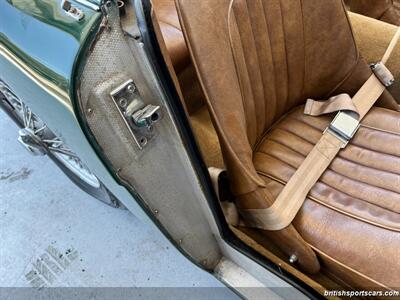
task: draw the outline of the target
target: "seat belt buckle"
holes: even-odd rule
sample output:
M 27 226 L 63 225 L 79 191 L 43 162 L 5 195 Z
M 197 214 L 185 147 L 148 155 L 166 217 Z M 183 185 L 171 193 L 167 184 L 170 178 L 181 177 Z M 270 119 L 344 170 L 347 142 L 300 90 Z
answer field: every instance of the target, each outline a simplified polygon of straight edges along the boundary
M 351 140 L 357 131 L 360 126 L 359 120 L 351 116 L 350 114 L 343 111 L 340 111 L 333 120 L 327 128 L 324 133 L 327 131 L 344 143 L 340 148 L 345 148 L 350 140 Z
M 373 64 L 370 66 L 372 70 L 375 75 L 381 82 L 385 87 L 390 87 L 395 81 L 395 79 L 393 75 L 385 65 L 384 63 L 380 62 Z

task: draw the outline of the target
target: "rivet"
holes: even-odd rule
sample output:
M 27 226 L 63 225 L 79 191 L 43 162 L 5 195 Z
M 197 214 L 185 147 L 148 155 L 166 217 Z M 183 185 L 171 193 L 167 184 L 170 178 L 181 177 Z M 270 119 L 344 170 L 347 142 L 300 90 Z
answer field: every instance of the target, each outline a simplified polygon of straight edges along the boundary
M 298 259 L 296 255 L 294 254 L 292 254 L 289 259 L 289 262 L 292 264 L 294 264 Z
M 89 114 L 92 113 L 92 109 L 90 108 L 88 108 L 87 111 Z
M 178 242 L 180 244 L 182 244 L 183 240 L 181 239 L 179 239 Z
M 158 214 L 159 212 L 156 208 L 154 211 L 155 214 Z

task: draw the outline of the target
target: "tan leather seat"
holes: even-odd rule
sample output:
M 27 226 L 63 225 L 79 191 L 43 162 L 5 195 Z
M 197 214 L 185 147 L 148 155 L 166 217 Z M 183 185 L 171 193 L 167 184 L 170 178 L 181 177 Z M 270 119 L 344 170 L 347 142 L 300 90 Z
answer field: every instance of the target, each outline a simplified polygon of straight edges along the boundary
M 352 12 L 358 13 L 366 16 L 384 21 L 395 25 L 400 26 L 400 0 L 345 0 Z
M 332 117 L 304 117 L 301 106 L 307 98 L 326 99 L 331 95 L 346 92 L 353 95 L 372 73 L 358 53 L 342 0 L 317 1 L 311 0 L 232 0 L 206 1 L 176 0 L 182 27 L 207 100 L 208 107 L 218 134 L 233 193 L 238 207 L 256 209 L 270 206 L 284 185 L 321 135 Z M 292 225 L 280 231 L 264 232 L 288 255 L 295 254 L 298 258 L 298 266 L 309 272 L 318 272 L 321 267 L 354 286 L 400 287 L 400 260 L 395 257 L 400 244 L 400 168 L 400 113 L 395 111 L 398 107 L 393 97 L 386 91 L 377 104 L 383 108 L 374 108 L 365 119 L 362 126 L 349 146 L 341 152 L 313 189 Z
M 321 255 L 325 255 L 327 260 L 338 259 L 344 265 L 388 286 L 397 287 L 400 281 L 399 267 L 398 252 L 400 245 L 400 113 L 381 108 L 374 108 L 363 121 L 358 133 L 348 146 L 341 152 L 311 191 L 307 200 L 294 222 L 296 228 L 307 243 Z M 330 116 L 322 117 L 311 117 L 303 115 L 303 106 L 287 115 L 266 135 L 254 151 L 253 161 L 258 174 L 264 179 L 273 198 L 277 197 L 283 186 L 290 178 L 316 143 L 331 120 Z
M 181 89 L 188 113 L 192 114 L 198 111 L 204 104 L 204 97 L 195 70 L 191 61 L 189 52 L 187 48 L 180 24 L 174 0 L 152 0 L 153 8 L 157 16 L 157 19 L 164 41 Z
M 178 73 L 183 70 L 186 66 L 190 64 L 190 57 L 189 52 L 186 46 L 175 5 L 174 0 L 153 0 L 152 2 L 154 10 L 156 11 L 160 27 L 167 49 L 176 72 Z

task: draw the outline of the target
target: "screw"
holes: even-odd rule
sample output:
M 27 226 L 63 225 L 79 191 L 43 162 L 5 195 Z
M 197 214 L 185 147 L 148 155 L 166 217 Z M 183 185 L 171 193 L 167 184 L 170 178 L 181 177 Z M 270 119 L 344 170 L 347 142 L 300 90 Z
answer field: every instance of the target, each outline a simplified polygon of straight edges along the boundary
M 182 244 L 183 240 L 181 239 L 179 239 L 178 242 L 180 244 Z
M 133 84 L 129 84 L 126 89 L 128 89 L 126 90 L 130 93 L 134 93 L 136 89 L 135 85 Z
M 296 255 L 294 254 L 292 254 L 289 259 L 289 262 L 292 264 L 294 264 L 298 259 Z
M 120 107 L 125 108 L 127 105 L 127 100 L 124 98 L 120 98 L 118 101 Z
M 159 212 L 156 208 L 154 211 L 155 214 L 158 214 Z

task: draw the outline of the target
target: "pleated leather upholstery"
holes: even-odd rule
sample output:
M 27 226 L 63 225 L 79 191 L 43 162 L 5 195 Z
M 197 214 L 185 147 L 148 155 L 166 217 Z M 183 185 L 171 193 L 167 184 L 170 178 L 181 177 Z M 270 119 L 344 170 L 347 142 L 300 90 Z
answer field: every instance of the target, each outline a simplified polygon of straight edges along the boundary
M 345 149 L 341 151 L 309 194 L 310 199 L 369 223 L 385 228 L 400 232 L 400 117 L 399 113 L 375 107 L 368 115 L 354 138 Z M 328 116 L 315 118 L 304 115 L 301 107 L 288 115 L 265 137 L 255 151 L 254 160 L 255 167 L 260 175 L 284 184 L 288 181 L 317 142 L 332 118 Z
M 192 114 L 199 110 L 204 104 L 204 96 L 199 83 L 195 70 L 191 61 L 189 52 L 186 45 L 180 24 L 174 0 L 152 0 L 152 6 L 156 16 L 158 24 L 160 28 L 163 41 L 164 41 L 167 52 L 179 82 L 179 89 L 181 90 L 184 103 L 186 109 L 189 114 Z
M 231 42 L 241 90 L 247 126 L 247 135 L 252 146 L 260 136 L 272 123 L 289 109 L 304 102 L 305 98 L 312 97 L 322 99 L 328 96 L 346 77 L 356 66 L 358 59 L 358 53 L 353 40 L 351 30 L 347 23 L 347 19 L 343 17 L 345 13 L 339 2 L 335 4 L 338 8 L 328 11 L 317 1 L 306 1 L 254 0 L 250 1 L 242 0 L 234 0 L 228 16 L 228 23 Z M 307 10 L 307 18 L 302 18 L 303 10 Z M 322 69 L 321 65 L 330 66 Z M 338 19 L 338 14 L 343 16 Z
M 359 131 L 347 147 L 339 153 L 330 166 L 310 192 L 308 199 L 294 222 L 296 228 L 305 240 L 318 250 L 335 257 L 338 261 L 383 285 L 394 287 L 400 285 L 400 263 L 398 252 L 400 245 L 400 113 L 381 108 L 373 108 L 363 121 Z M 273 197 L 277 197 L 284 185 L 300 165 L 320 137 L 333 116 L 317 117 L 304 116 L 302 106 L 290 113 L 267 133 L 257 147 L 254 156 L 254 164 L 258 172 L 264 179 Z
M 344 91 L 353 94 L 371 74 L 367 64 L 360 58 L 357 50 L 344 6 L 340 0 L 319 1 L 245 0 L 194 1 L 180 0 L 178 6 L 182 9 L 181 18 L 196 65 L 210 105 L 223 150 L 225 163 L 232 176 L 233 186 L 235 194 L 244 194 L 253 191 L 263 183 L 253 168 L 252 159 L 253 148 L 264 132 L 268 128 L 285 113 L 294 107 L 304 103 L 307 98 L 323 99 L 335 93 Z M 395 101 L 391 98 L 385 102 Z
M 315 118 L 302 116 L 301 109 L 293 110 L 306 102 L 306 98 L 325 99 L 332 95 L 342 93 L 354 94 L 371 74 L 369 67 L 359 56 L 342 0 L 217 0 L 176 0 L 181 23 L 189 49 L 203 88 L 214 125 L 218 134 L 222 152 L 237 205 L 241 208 L 263 209 L 270 206 L 290 177 L 319 138 L 333 116 Z M 367 279 L 368 284 L 400 286 L 400 273 L 388 275 L 400 263 L 388 264 L 400 245 L 399 224 L 399 152 L 400 114 L 386 109 L 374 109 L 366 118 L 362 127 L 348 148 L 341 153 L 315 186 L 293 224 L 281 231 L 265 232 L 288 255 L 295 253 L 299 259 L 297 264 L 309 273 L 320 270 L 311 248 L 323 258 L 323 265 L 332 271 L 340 269 L 337 275 L 356 286 Z M 393 98 L 386 91 L 377 104 L 388 108 L 398 108 Z M 369 262 L 372 257 L 376 262 Z

